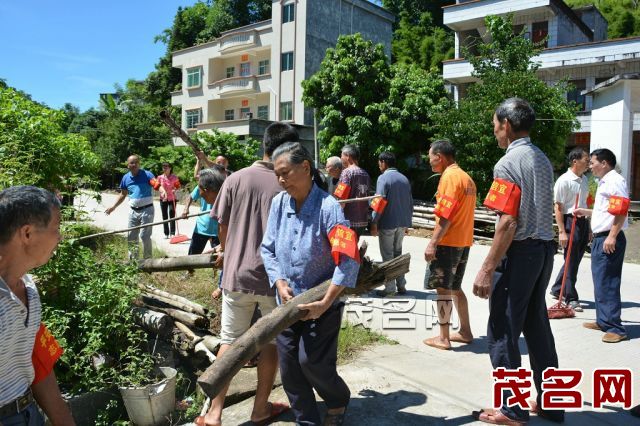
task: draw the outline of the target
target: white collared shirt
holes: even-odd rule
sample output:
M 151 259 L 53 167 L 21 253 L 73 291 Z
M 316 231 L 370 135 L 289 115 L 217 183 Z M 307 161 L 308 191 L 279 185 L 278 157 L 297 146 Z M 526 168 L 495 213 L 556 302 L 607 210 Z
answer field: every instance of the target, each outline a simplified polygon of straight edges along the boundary
M 627 188 L 627 184 L 623 176 L 614 170 L 611 170 L 599 180 L 591 221 L 591 226 L 593 233 L 597 233 L 609 231 L 613 225 L 615 216 L 608 212 L 609 204 L 609 200 L 611 196 L 620 196 L 625 198 L 629 198 L 629 193 Z M 622 229 L 628 228 L 628 217 L 626 217 Z
M 565 173 L 560 176 L 555 183 L 554 188 L 554 203 L 562 203 L 562 214 L 571 214 L 574 209 L 576 194 L 580 193 L 578 207 L 581 208 L 587 208 L 587 199 L 589 191 L 588 178 L 583 175 L 580 177 L 575 174 L 570 168 Z

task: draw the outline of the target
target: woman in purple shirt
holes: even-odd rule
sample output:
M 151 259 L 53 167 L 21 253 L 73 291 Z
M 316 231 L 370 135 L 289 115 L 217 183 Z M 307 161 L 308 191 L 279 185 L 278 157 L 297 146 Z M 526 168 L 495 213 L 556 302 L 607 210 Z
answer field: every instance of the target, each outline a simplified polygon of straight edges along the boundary
M 332 283 L 321 301 L 298 306 L 307 312 L 305 317 L 278 335 L 277 343 L 283 387 L 289 399 L 298 424 L 311 425 L 321 424 L 320 417 L 314 394 L 314 388 L 329 407 L 323 424 L 336 425 L 342 424 L 350 396 L 349 388 L 336 371 L 337 344 L 343 306 L 338 297 L 345 287 L 355 287 L 359 265 L 353 258 L 340 254 L 338 264 L 334 263 L 329 234 L 334 227 L 348 224 L 337 201 L 314 182 L 319 176 L 308 151 L 299 143 L 287 143 L 276 149 L 272 158 L 279 183 L 286 190 L 273 199 L 261 250 L 262 257 L 271 285 L 277 287 L 279 299 L 283 304 L 295 296 L 330 279 Z

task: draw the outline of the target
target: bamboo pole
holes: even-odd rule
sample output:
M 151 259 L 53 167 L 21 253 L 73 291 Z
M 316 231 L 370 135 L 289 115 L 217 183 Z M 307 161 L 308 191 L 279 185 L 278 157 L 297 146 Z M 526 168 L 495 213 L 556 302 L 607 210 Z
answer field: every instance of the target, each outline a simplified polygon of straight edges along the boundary
M 216 268 L 215 263 L 218 257 L 217 253 L 205 253 L 207 254 L 157 258 L 143 259 L 138 261 L 138 268 L 140 271 L 149 273 L 154 272 L 164 272 L 199 269 L 206 268 Z
M 361 197 L 342 200 L 340 200 L 336 201 L 340 204 L 347 204 L 351 203 L 364 201 L 368 201 L 373 199 L 382 197 L 382 195 L 374 195 L 372 196 Z
M 150 285 L 138 284 L 138 287 L 145 292 L 151 294 L 167 298 L 191 307 L 193 312 L 200 315 L 204 316 L 208 316 L 208 309 L 199 304 L 188 299 L 184 297 L 171 293 L 164 291 Z
M 75 242 L 89 239 L 101 236 L 127 232 L 138 229 L 159 225 L 170 222 L 189 218 L 203 215 L 211 212 L 208 210 L 188 215 L 189 216 L 184 217 L 184 216 L 152 223 L 140 225 L 124 229 L 102 232 L 81 237 L 76 238 L 72 238 L 71 241 Z

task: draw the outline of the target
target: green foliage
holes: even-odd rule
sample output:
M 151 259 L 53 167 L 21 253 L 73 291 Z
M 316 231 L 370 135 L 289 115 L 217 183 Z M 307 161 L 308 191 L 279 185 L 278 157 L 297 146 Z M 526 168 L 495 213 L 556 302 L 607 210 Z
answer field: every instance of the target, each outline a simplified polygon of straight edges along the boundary
M 376 45 L 362 38 L 360 34 L 339 37 L 335 49 L 328 49 L 319 71 L 308 80 L 302 82 L 304 105 L 317 108 L 322 128 L 318 135 L 323 158 L 338 154 L 344 144 L 355 144 L 361 149 L 361 166 L 370 171 L 377 170 L 376 155 L 385 150 L 391 150 L 401 158 L 414 152 L 434 133 L 433 120 L 436 114 L 447 109 L 449 102 L 444 91 L 442 79 L 434 73 L 427 72 L 414 65 L 390 65 L 381 45 Z
M 383 6 L 397 16 L 401 15 L 404 13 L 412 24 L 418 24 L 421 20 L 424 13 L 428 13 L 434 18 L 436 26 L 442 27 L 443 23 L 443 16 L 442 7 L 448 5 L 455 4 L 456 0 L 382 0 Z
M 443 61 L 454 57 L 454 40 L 453 33 L 445 28 L 435 25 L 429 12 L 421 13 L 416 23 L 409 12 L 403 11 L 400 15 L 400 20 L 393 34 L 392 47 L 392 54 L 395 62 L 403 64 L 416 64 L 427 70 L 434 68 L 441 69 Z
M 477 184 L 479 194 L 485 194 L 491 182 L 493 166 L 504 153 L 497 145 L 493 132 L 492 118 L 495 108 L 504 100 L 511 97 L 520 97 L 527 100 L 535 110 L 537 119 L 531 133 L 531 139 L 549 158 L 555 164 L 560 164 L 564 155 L 566 140 L 577 125 L 576 116 L 576 106 L 566 101 L 565 96 L 569 86 L 564 82 L 551 86 L 538 79 L 535 73 L 538 65 L 531 63 L 531 58 L 537 53 L 537 47 L 523 37 L 512 33 L 511 19 L 490 16 L 485 19 L 486 26 L 492 37 L 493 42 L 477 46 L 482 55 L 475 57 L 471 56 L 470 61 L 474 68 L 474 76 L 482 82 L 470 86 L 466 97 L 459 101 L 458 107 L 447 112 L 440 117 L 438 136 L 450 139 L 458 149 L 457 161 L 470 174 Z
M 30 184 L 65 192 L 73 188 L 93 182 L 99 168 L 99 158 L 91 152 L 88 141 L 80 135 L 63 133 L 66 117 L 63 111 L 54 110 L 30 100 L 19 92 L 11 88 L 0 88 L 0 188 L 23 184 Z
M 229 161 L 229 168 L 232 170 L 239 170 L 250 165 L 255 161 L 259 159 L 258 152 L 261 147 L 261 143 L 251 138 L 242 141 L 238 139 L 236 135 L 223 132 L 213 129 L 211 133 L 207 132 L 201 132 L 197 134 L 198 142 L 202 147 L 204 152 L 212 159 L 219 155 L 225 156 Z M 193 160 L 193 165 L 195 165 L 195 160 Z
M 595 5 L 608 22 L 608 38 L 612 39 L 615 38 L 627 37 L 640 35 L 640 2 L 637 0 L 565 0 L 565 3 L 571 7 L 591 5 Z
M 131 312 L 131 304 L 139 295 L 137 285 L 137 272 L 133 266 L 118 262 L 119 257 L 109 245 L 100 257 L 90 249 L 72 241 L 68 240 L 61 243 L 52 259 L 44 266 L 35 271 L 39 284 L 43 308 L 42 312 L 43 320 L 64 349 L 64 353 L 55 370 L 59 381 L 73 394 L 99 389 L 112 385 L 135 385 L 147 382 L 152 368 L 152 359 L 143 349 L 146 342 L 145 334 L 142 330 L 135 328 Z M 99 355 L 114 359 L 114 365 L 95 368 L 92 358 Z M 71 231 L 73 237 L 88 233 L 88 229 L 77 228 Z

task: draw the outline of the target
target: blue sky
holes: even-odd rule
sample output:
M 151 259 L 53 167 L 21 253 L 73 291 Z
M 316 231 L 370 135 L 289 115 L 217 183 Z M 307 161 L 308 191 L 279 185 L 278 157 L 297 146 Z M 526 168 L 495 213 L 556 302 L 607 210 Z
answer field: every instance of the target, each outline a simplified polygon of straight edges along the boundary
M 112 0 L 106 1 L 52 0 L 0 0 L 0 77 L 6 80 L 9 85 L 31 94 L 33 99 L 55 108 L 61 107 L 68 101 L 83 110 L 97 106 L 99 93 L 112 92 L 115 83 L 124 84 L 129 78 L 142 79 L 153 70 L 156 62 L 165 53 L 165 44 L 153 42 L 154 37 L 171 26 L 177 7 L 193 5 L 197 0 Z

